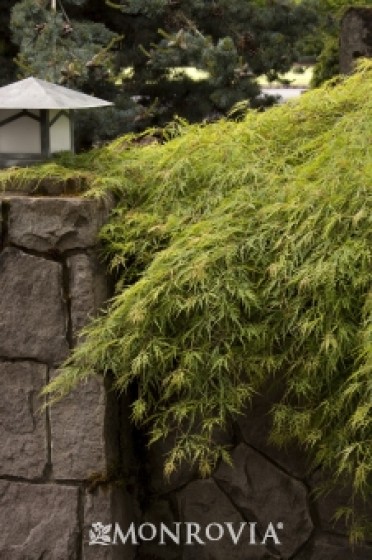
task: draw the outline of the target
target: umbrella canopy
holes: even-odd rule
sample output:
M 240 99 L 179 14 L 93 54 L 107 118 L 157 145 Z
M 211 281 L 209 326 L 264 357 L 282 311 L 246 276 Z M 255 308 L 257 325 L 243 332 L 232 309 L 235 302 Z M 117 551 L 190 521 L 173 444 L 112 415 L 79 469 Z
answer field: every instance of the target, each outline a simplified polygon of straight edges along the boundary
M 39 79 L 32 77 L 25 79 L 0 88 L 0 109 L 21 109 L 25 110 L 46 109 L 79 109 L 109 106 L 113 104 L 104 100 L 61 86 Z

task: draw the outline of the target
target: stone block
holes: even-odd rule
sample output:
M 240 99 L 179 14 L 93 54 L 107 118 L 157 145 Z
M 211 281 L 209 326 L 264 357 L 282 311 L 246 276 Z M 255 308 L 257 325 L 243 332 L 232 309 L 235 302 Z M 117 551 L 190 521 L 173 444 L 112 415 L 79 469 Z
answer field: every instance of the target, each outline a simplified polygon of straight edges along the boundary
M 149 446 L 146 457 L 146 468 L 149 474 L 149 481 L 151 491 L 159 495 L 163 495 L 181 487 L 199 477 L 198 465 L 197 461 L 193 463 L 183 460 L 169 476 L 164 475 L 164 468 L 169 455 L 176 444 L 177 435 L 177 431 L 173 430 L 168 436 L 157 441 Z M 213 443 L 223 446 L 231 447 L 231 443 L 233 436 L 232 426 L 229 423 L 223 430 L 219 428 L 214 430 L 212 436 Z M 191 431 L 196 435 L 198 432 L 198 426 L 202 421 L 201 417 L 195 420 L 195 429 Z
M 50 364 L 58 363 L 66 357 L 68 350 L 68 345 L 66 337 L 66 312 L 62 288 L 62 266 L 55 262 L 27 254 L 14 248 L 6 248 L 0 255 L 0 357 L 33 359 Z
M 78 509 L 78 488 L 48 484 L 40 485 L 5 481 L 1 480 L 0 485 L 0 560 L 78 560 L 78 544 L 79 532 Z
M 66 397 L 50 408 L 52 448 L 51 452 L 53 475 L 56 479 L 71 480 L 85 480 L 96 476 L 105 478 L 109 472 L 117 466 L 119 452 L 116 416 L 117 410 L 116 395 L 111 391 L 107 391 L 103 379 L 99 376 L 90 378 L 87 382 L 81 384 Z
M 147 452 L 147 462 L 146 466 L 149 476 L 149 480 L 151 491 L 160 495 L 169 493 L 171 491 L 181 487 L 192 480 L 197 477 L 197 466 L 183 462 L 178 467 L 169 477 L 165 477 L 164 472 L 164 467 L 167 456 L 175 444 L 173 434 L 166 438 L 159 440 L 150 446 Z
M 347 539 L 344 539 L 330 535 L 323 534 L 318 536 L 310 541 L 304 549 L 297 555 L 296 555 L 294 560 L 372 560 L 372 546 L 351 546 Z
M 239 444 L 232 453 L 233 467 L 223 463 L 217 470 L 214 476 L 220 486 L 239 510 L 249 519 L 257 520 L 260 531 L 264 531 L 270 522 L 283 524 L 281 547 L 277 548 L 283 559 L 291 558 L 295 553 L 309 538 L 313 530 L 313 526 L 308 509 L 308 496 L 305 486 L 299 481 L 289 476 L 259 453 L 244 444 Z
M 123 531 L 134 521 L 134 511 L 132 497 L 127 493 L 123 487 L 117 484 L 108 484 L 97 487 L 94 492 L 86 491 L 84 499 L 84 518 L 83 541 L 83 560 L 121 560 L 124 558 L 127 560 L 133 560 L 137 552 L 136 547 L 130 543 L 124 544 L 119 543 L 116 545 L 110 543 L 106 546 L 99 544 L 89 544 L 93 542 L 90 533 L 97 537 L 97 533 L 93 524 L 100 523 L 107 528 L 110 525 L 107 535 L 112 540 L 114 525 L 117 522 Z
M 142 542 L 137 555 L 136 560 L 145 560 L 149 558 L 163 560 L 178 560 L 180 556 L 182 547 L 173 542 L 167 535 L 164 536 L 165 545 L 159 545 L 158 540 Z M 154 501 L 148 505 L 139 523 L 144 524 L 150 523 L 159 529 L 161 523 L 162 523 L 171 530 L 174 528 L 174 523 L 177 521 L 168 501 L 161 499 Z
M 331 487 L 332 477 L 332 473 L 318 469 L 312 476 L 309 482 L 312 492 L 313 510 L 315 514 L 319 528 L 327 532 L 342 535 L 348 535 L 348 527 L 345 517 L 336 520 L 336 514 L 338 510 L 347 507 L 353 507 L 360 517 L 370 517 L 371 505 L 369 500 L 364 501 L 361 497 L 353 496 L 352 485 L 350 480 L 348 484 L 340 480 L 336 487 Z
M 97 201 L 77 198 L 13 197 L 8 200 L 9 208 L 8 234 L 10 243 L 21 247 L 40 252 L 63 252 L 67 250 L 89 248 L 97 244 L 97 235 L 100 229 L 107 219 L 108 215 L 108 206 Z
M 2 202 L 0 198 L 0 250 L 1 252 L 4 240 L 4 230 L 3 215 Z
M 236 421 L 238 425 L 242 439 L 246 443 L 270 458 L 289 474 L 299 478 L 305 478 L 309 471 L 308 459 L 303 451 L 297 446 L 293 444 L 289 444 L 281 448 L 270 443 L 269 438 L 272 427 L 272 419 L 270 413 L 273 403 L 277 401 L 278 395 L 273 395 L 269 393 L 265 395 L 260 395 L 253 399 L 252 405 L 245 410 L 244 413 L 236 417 Z
M 86 254 L 78 254 L 67 259 L 67 264 L 69 272 L 69 283 L 71 310 L 71 318 L 73 341 L 76 344 L 79 331 L 87 324 L 89 320 L 104 304 L 108 297 L 107 274 L 104 268 L 99 262 L 97 256 L 89 256 Z
M 46 413 L 39 410 L 43 403 L 39 394 L 47 380 L 47 367 L 40 364 L 29 362 L 0 362 L 0 381 L 2 389 L 2 397 L 0 401 L 0 476 L 6 475 L 29 478 L 37 478 L 42 476 L 48 459 L 48 451 L 46 417 Z
M 199 543 L 183 545 L 182 560 L 211 560 L 241 560 L 245 559 L 254 560 L 268 560 L 276 557 L 263 544 L 253 544 L 248 523 L 244 528 L 235 545 L 224 523 L 229 522 L 237 535 L 244 520 L 241 514 L 234 506 L 228 496 L 220 490 L 213 479 L 192 482 L 183 489 L 177 493 L 177 499 L 180 521 L 196 523 L 200 526 L 199 537 L 204 544 Z M 218 524 L 224 526 L 224 534 L 220 540 L 213 541 L 206 537 L 206 529 L 209 524 Z M 210 528 L 210 536 L 215 537 L 219 536 L 218 527 L 214 526 Z M 184 537 L 184 542 L 187 543 L 187 531 Z

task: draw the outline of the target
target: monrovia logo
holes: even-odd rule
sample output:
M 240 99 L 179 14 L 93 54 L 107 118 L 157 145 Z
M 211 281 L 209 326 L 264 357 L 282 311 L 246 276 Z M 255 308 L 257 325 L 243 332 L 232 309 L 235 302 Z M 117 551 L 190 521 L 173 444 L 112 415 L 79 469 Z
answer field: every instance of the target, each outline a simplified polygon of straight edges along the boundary
M 92 523 L 92 527 L 89 531 L 89 539 L 90 537 L 89 545 L 93 545 L 96 544 L 100 545 L 107 546 L 111 544 L 111 537 L 109 534 L 112 528 L 112 524 L 104 525 L 100 522 Z
M 148 522 L 137 526 L 132 522 L 124 532 L 118 523 L 104 525 L 102 522 L 94 522 L 89 531 L 89 545 L 100 545 L 105 546 L 123 544 L 139 545 L 143 542 L 155 541 L 160 545 L 167 545 L 171 541 L 178 545 L 205 545 L 209 542 L 219 541 L 224 538 L 228 538 L 234 545 L 238 545 L 244 533 L 248 536 L 248 545 L 282 544 L 277 533 L 284 528 L 282 521 L 274 524 L 270 522 L 260 537 L 257 528 L 257 522 L 245 522 L 235 523 L 231 522 L 213 523 L 203 526 L 195 522 L 174 522 L 171 528 L 161 522 L 158 526 Z

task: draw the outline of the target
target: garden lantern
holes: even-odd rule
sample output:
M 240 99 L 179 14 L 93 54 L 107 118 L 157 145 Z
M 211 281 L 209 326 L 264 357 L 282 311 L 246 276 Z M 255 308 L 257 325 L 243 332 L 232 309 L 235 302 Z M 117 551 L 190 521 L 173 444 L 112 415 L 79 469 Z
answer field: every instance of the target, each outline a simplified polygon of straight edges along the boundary
M 113 103 L 35 78 L 31 77 L 0 88 L 0 167 L 21 166 L 45 160 L 53 154 L 62 151 L 74 151 L 74 110 L 109 106 Z

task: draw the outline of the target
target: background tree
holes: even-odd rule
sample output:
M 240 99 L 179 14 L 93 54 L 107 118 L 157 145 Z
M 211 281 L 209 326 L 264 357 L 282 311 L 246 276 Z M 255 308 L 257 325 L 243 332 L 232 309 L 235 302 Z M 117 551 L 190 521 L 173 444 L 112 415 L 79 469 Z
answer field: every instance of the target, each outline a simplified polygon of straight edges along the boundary
M 80 89 L 88 88 L 96 90 L 102 81 L 106 81 L 109 75 L 111 60 L 110 48 L 115 41 L 115 33 L 109 30 L 103 23 L 81 20 L 71 21 L 62 5 L 60 11 L 55 11 L 50 8 L 50 1 L 38 2 L 34 0 L 24 0 L 15 5 L 12 11 L 11 25 L 13 41 L 20 47 L 17 62 L 22 73 L 28 75 L 34 75 L 53 82 L 74 86 Z M 107 83 L 105 89 L 109 89 Z
M 128 130 L 140 130 L 150 125 L 163 125 L 176 114 L 194 121 L 226 114 L 236 102 L 247 99 L 255 106 L 264 104 L 254 77 L 264 73 L 271 79 L 288 70 L 298 55 L 298 41 L 305 31 L 315 29 L 317 17 L 305 2 L 298 4 L 290 0 L 239 0 L 232 3 L 226 0 L 211 1 L 189 0 L 65 0 L 63 4 L 59 1 L 57 14 L 50 13 L 50 1 L 20 0 L 13 9 L 11 25 L 13 39 L 20 49 L 18 61 L 25 76 L 30 73 L 115 100 L 117 108 L 99 129 L 109 136 Z M 205 72 L 202 79 L 196 80 L 183 71 L 189 66 Z
M 301 54 L 317 60 L 314 70 L 311 86 L 317 87 L 327 80 L 340 73 L 339 62 L 339 43 L 340 23 L 343 15 L 347 9 L 351 7 L 371 5 L 371 0 L 299 0 L 318 13 L 319 19 L 318 27 L 316 33 L 309 34 L 305 34 L 300 46 Z
M 11 42 L 10 19 L 11 8 L 15 5 L 16 0 L 0 0 L 0 28 L 1 32 L 0 39 L 0 86 L 11 82 L 15 78 L 16 66 L 13 61 L 13 59 L 17 52 L 17 47 Z

